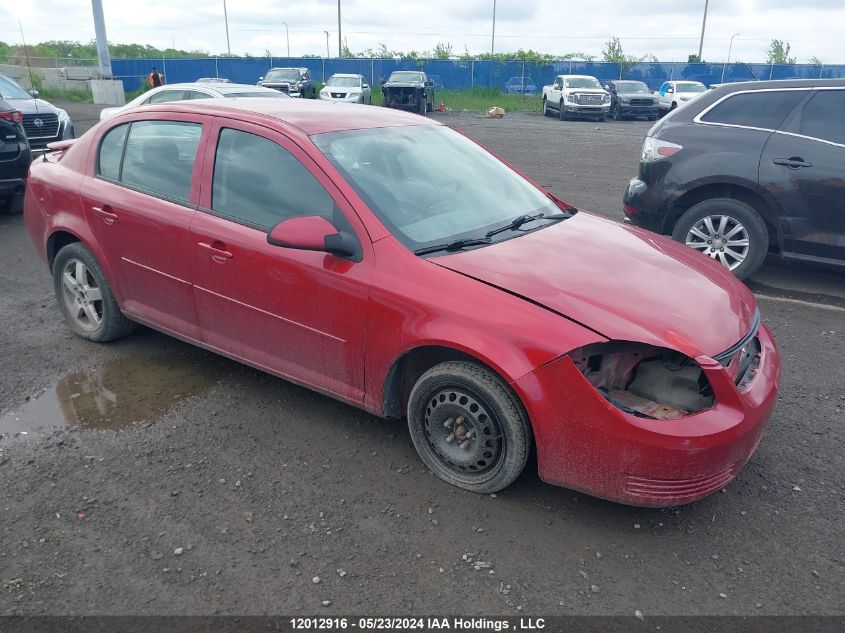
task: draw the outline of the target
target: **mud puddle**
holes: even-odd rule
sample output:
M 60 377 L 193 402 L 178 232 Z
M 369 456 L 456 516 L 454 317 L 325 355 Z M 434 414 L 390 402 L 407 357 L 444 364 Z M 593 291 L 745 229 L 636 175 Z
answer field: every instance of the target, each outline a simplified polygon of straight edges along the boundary
M 202 362 L 178 356 L 156 356 L 143 358 L 124 358 L 112 360 L 93 370 L 71 373 L 61 378 L 54 386 L 17 409 L 0 417 L 0 436 L 30 432 L 38 429 L 63 426 L 85 429 L 115 429 L 156 420 L 184 398 L 204 393 L 227 372 L 226 361 L 210 356 Z

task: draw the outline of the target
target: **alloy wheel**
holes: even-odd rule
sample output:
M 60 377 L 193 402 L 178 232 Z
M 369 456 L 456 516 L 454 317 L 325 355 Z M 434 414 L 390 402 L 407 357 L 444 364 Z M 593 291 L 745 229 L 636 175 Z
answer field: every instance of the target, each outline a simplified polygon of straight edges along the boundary
M 748 255 L 750 247 L 749 235 L 744 225 L 734 218 L 726 215 L 710 215 L 702 218 L 691 227 L 686 237 L 686 245 L 699 251 L 718 261 L 731 270 L 735 269 L 743 263 Z
M 63 266 L 61 275 L 62 283 L 62 295 L 69 315 L 83 330 L 91 332 L 96 330 L 101 326 L 103 318 L 103 306 L 102 293 L 91 270 L 79 259 L 71 258 Z

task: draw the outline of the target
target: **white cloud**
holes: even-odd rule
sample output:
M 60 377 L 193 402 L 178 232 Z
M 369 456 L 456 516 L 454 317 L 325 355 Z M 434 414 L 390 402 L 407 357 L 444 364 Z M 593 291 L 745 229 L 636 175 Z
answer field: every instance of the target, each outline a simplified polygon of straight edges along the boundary
M 621 38 L 626 52 L 637 55 L 652 53 L 662 60 L 685 60 L 689 53 L 697 52 L 703 2 L 696 0 L 651 0 L 639 4 L 624 0 L 607 0 L 593 4 L 531 0 L 497 0 L 496 50 L 529 49 L 555 54 L 579 51 L 599 56 L 605 41 L 615 35 Z M 790 41 L 794 55 L 804 62 L 814 55 L 829 63 L 845 62 L 839 45 L 841 26 L 845 21 L 845 5 L 839 0 L 715 0 L 711 3 L 703 54 L 706 60 L 723 61 L 731 34 L 739 32 L 731 57 L 745 61 L 763 61 L 771 38 Z M 489 50 L 493 0 L 342 0 L 344 35 L 353 51 L 375 48 L 382 42 L 392 49 L 431 50 L 437 42 L 451 43 L 455 52 L 483 52 Z M 331 54 L 337 53 L 337 3 L 333 0 L 293 0 L 282 4 L 273 0 L 228 0 L 232 52 L 260 55 L 268 48 L 276 55 L 284 54 L 286 43 L 283 22 L 289 23 L 291 54 L 324 54 L 328 29 Z M 205 48 L 214 53 L 226 50 L 222 0 L 104 0 L 108 35 L 112 42 L 143 43 L 181 48 Z M 28 42 L 66 39 L 87 41 L 94 37 L 89 0 L 45 0 L 39 3 L 17 3 L 13 9 L 0 8 L 0 40 L 20 42 L 17 19 L 21 19 Z

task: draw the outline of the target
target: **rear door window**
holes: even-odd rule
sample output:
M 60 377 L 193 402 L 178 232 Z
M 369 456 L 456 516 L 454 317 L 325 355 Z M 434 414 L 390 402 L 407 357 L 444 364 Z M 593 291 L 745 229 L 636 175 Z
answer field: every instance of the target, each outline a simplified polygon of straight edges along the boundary
M 301 162 L 281 145 L 265 137 L 239 130 L 224 128 L 220 133 L 215 160 L 212 191 L 212 210 L 216 213 L 256 228 L 268 230 L 283 220 L 300 216 L 319 215 L 331 221 L 334 215 L 334 201 L 322 186 Z
M 127 132 L 129 128 L 129 124 L 124 124 L 116 127 L 106 133 L 100 144 L 97 163 L 97 173 L 101 176 L 108 179 L 118 181 L 120 176 L 120 169 Z
M 800 134 L 838 144 L 845 145 L 845 119 L 843 115 L 845 111 L 845 90 L 820 90 L 805 104 L 800 115 Z
M 120 178 L 120 182 L 154 195 L 178 202 L 185 203 L 189 201 L 192 174 L 202 127 L 199 123 L 172 121 L 138 121 L 131 124 L 125 150 Z
M 704 122 L 776 130 L 798 104 L 808 93 L 803 90 L 793 90 L 791 91 L 759 91 L 737 94 L 730 96 L 702 115 L 700 120 Z

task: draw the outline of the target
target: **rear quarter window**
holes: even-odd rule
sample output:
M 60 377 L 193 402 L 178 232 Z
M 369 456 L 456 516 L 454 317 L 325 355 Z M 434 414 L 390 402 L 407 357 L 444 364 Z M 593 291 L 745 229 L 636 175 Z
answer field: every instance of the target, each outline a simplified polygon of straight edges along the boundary
M 703 122 L 759 128 L 773 130 L 777 129 L 786 118 L 806 95 L 808 91 L 800 90 L 791 91 L 764 91 L 734 94 L 716 105 L 699 118 Z
M 842 118 L 845 111 L 845 90 L 824 90 L 817 92 L 803 108 L 800 118 L 800 134 L 838 144 L 845 145 L 845 119 Z

